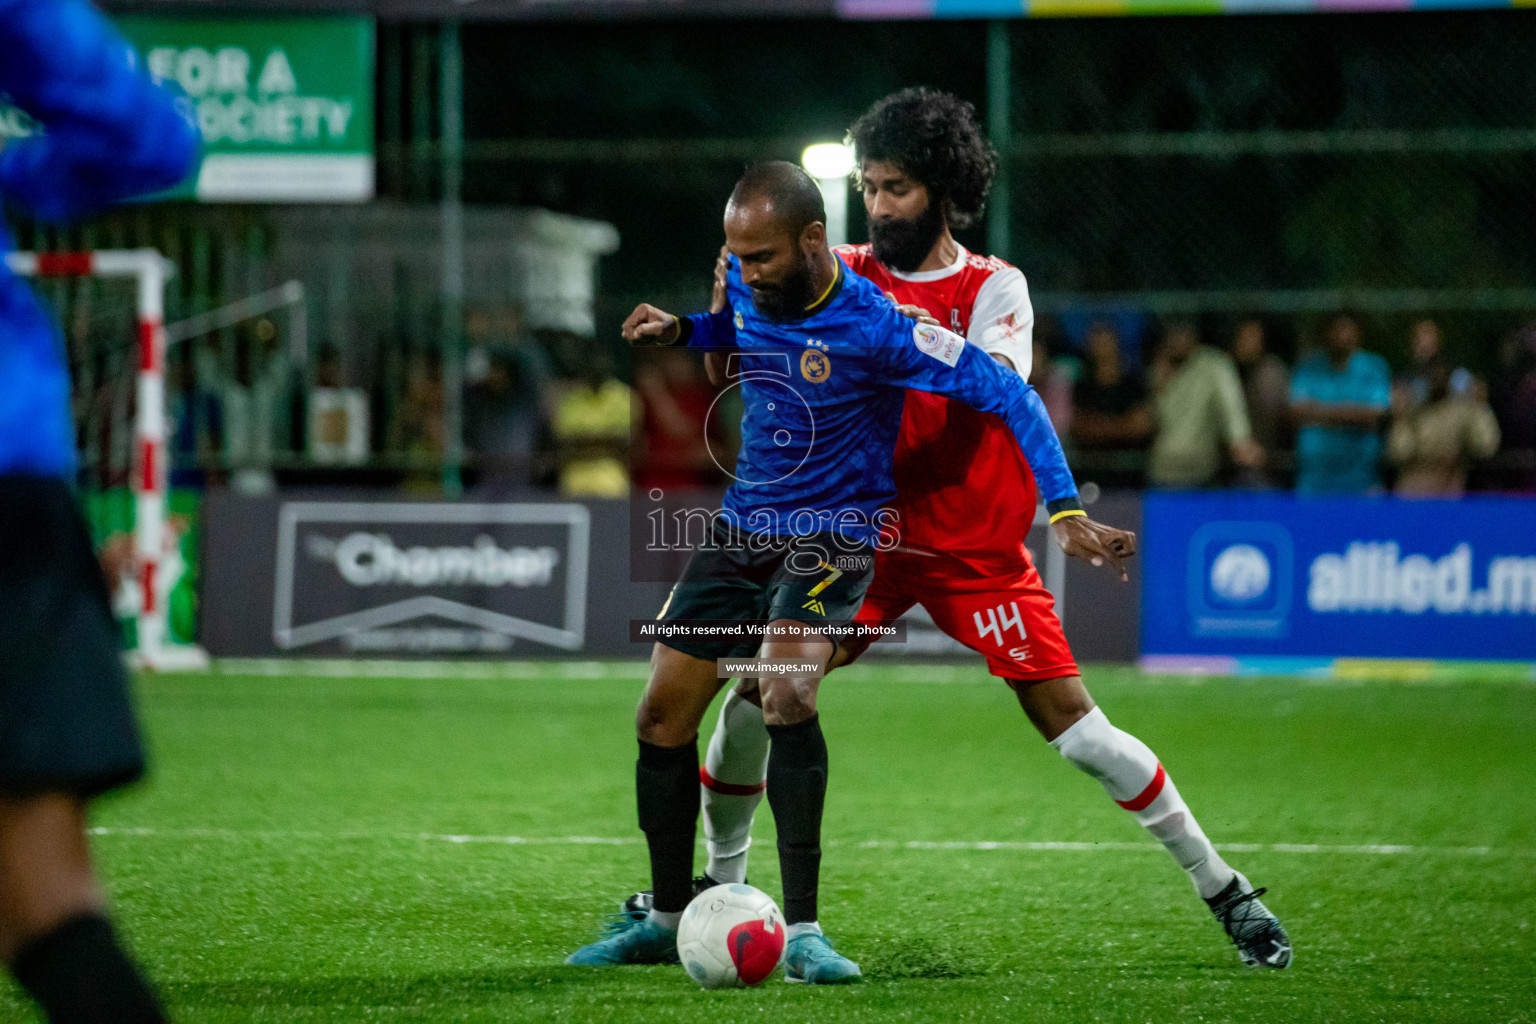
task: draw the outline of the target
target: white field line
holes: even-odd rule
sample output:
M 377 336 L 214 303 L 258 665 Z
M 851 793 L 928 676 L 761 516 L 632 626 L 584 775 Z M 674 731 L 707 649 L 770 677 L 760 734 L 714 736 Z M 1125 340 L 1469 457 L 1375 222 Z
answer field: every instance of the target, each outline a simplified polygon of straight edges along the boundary
M 524 846 L 630 846 L 643 844 L 642 837 L 549 836 L 538 837 L 397 832 L 245 830 L 202 828 L 92 827 L 88 834 L 109 838 L 215 839 L 239 841 L 377 841 Z M 928 851 L 1083 852 L 1148 852 L 1162 849 L 1153 842 L 1019 841 L 923 841 L 873 840 L 850 842 L 829 839 L 822 844 L 829 847 L 846 846 L 865 849 Z M 1298 854 L 1392 856 L 1417 855 L 1462 856 L 1536 856 L 1536 848 L 1501 848 L 1485 846 L 1446 847 L 1403 844 L 1363 844 L 1219 843 L 1215 847 L 1222 852 Z

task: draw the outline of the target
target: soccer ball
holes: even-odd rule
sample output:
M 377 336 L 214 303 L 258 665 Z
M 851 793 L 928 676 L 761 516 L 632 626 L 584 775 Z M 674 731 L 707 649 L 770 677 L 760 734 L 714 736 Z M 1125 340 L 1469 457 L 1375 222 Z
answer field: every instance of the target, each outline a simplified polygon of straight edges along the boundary
M 689 976 L 705 989 L 755 986 L 775 972 L 786 945 L 786 926 L 780 908 L 763 892 L 745 884 L 725 884 L 710 888 L 697 895 L 685 910 L 678 930 L 678 953 Z

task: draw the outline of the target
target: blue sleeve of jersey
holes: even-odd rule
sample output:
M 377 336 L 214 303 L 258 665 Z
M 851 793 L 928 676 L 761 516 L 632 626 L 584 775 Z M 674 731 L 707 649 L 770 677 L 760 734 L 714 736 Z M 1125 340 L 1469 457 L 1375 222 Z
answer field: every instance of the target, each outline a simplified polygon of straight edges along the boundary
M 85 0 L 0 0 L 0 91 L 44 126 L 41 134 L 8 142 L 0 153 L 0 191 L 42 220 L 68 220 L 121 200 L 170 188 L 183 181 L 198 163 L 199 133 L 168 90 L 155 85 L 139 67 L 131 49 Z
M 920 325 L 893 310 L 882 322 L 882 346 L 889 383 L 939 394 L 1002 418 L 1013 434 L 1034 475 L 1042 498 L 1053 512 L 1066 507 L 1079 507 L 1076 487 L 1058 437 L 1039 394 L 1015 373 L 1006 370 L 978 347 L 943 329 Z M 925 331 L 934 352 L 925 351 L 917 345 L 915 329 Z
M 736 348 L 736 335 L 732 308 L 728 305 L 719 313 L 694 314 L 683 318 L 681 343 L 692 348 Z

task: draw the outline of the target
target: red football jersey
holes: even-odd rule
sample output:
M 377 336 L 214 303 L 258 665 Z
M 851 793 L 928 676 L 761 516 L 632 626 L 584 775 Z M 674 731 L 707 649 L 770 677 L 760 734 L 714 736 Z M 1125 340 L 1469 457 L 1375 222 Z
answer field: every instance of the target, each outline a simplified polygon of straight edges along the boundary
M 1034 476 L 1003 421 L 941 396 L 908 389 L 893 466 L 901 550 L 955 558 L 982 576 L 1001 576 L 1016 573 L 1030 561 L 1024 541 L 1035 517 L 1037 498 Z M 985 351 L 1006 356 L 1026 381 L 1031 368 L 1033 315 L 1023 273 L 998 258 L 970 254 L 961 246 L 956 262 L 942 270 L 902 274 L 877 262 L 869 244 L 836 249 L 850 269 L 877 284 L 899 303 L 925 307 L 937 320 Z

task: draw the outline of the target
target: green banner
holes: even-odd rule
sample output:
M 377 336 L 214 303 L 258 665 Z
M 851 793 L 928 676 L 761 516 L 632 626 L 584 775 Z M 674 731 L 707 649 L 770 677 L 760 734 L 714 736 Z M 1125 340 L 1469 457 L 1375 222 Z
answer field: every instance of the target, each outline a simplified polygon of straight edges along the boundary
M 181 194 L 207 201 L 258 202 L 363 201 L 373 197 L 374 184 L 374 23 L 366 17 L 189 18 L 130 15 L 116 19 L 120 29 L 138 48 L 151 73 L 184 89 L 194 108 L 206 142 L 202 168 Z

